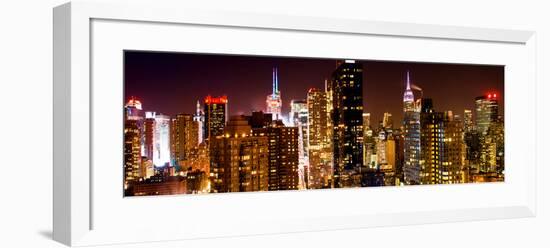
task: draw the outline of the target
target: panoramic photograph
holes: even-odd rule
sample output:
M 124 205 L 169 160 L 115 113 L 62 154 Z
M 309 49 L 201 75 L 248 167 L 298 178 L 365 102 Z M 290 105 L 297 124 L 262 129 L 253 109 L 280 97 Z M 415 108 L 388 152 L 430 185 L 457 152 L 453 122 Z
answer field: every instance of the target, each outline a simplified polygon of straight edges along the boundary
M 503 182 L 505 178 L 504 147 L 504 66 L 363 60 L 348 58 L 339 59 L 135 51 L 124 51 L 124 93 L 123 188 L 124 196 L 164 195 L 323 189 Z

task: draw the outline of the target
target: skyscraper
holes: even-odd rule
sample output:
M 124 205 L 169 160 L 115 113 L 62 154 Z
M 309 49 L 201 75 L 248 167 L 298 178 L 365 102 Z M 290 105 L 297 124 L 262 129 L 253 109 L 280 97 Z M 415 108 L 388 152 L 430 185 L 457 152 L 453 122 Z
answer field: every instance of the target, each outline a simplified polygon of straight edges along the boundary
M 365 146 L 370 146 L 367 150 L 371 159 L 368 161 L 369 165 L 365 167 L 367 177 L 376 177 L 377 174 L 382 173 L 384 183 L 380 184 L 374 183 L 367 178 L 366 183 L 367 186 L 373 186 L 396 185 L 396 161 L 397 163 L 396 143 L 392 132 L 388 132 L 382 128 L 375 137 L 369 137 L 365 142 Z M 363 178 L 364 183 L 365 185 L 365 180 Z
M 308 90 L 307 101 L 308 117 L 307 117 L 309 149 L 309 166 L 310 172 L 308 180 L 311 188 L 320 188 L 326 185 L 332 172 L 327 169 L 330 168 L 332 160 L 331 140 L 328 123 L 329 119 L 329 114 L 327 110 L 327 93 L 320 89 L 312 88 Z
M 290 106 L 291 110 L 289 114 L 289 120 L 290 126 L 297 127 L 298 131 L 298 144 L 299 150 L 298 154 L 299 164 L 299 189 L 304 189 L 308 186 L 306 184 L 307 180 L 309 167 L 308 148 L 309 144 L 308 137 L 309 132 L 308 129 L 308 108 L 307 103 L 305 99 L 301 99 L 299 100 L 291 100 Z
M 396 184 L 398 185 L 404 182 L 403 168 L 404 160 L 404 142 L 403 131 L 400 129 L 395 129 L 393 133 L 392 132 L 392 137 L 395 142 L 395 174 Z
M 268 141 L 266 136 L 252 136 L 251 128 L 246 119 L 241 116 L 233 116 L 224 129 L 224 134 L 219 136 L 213 136 L 210 142 L 210 156 L 211 160 L 210 169 L 212 192 L 236 192 L 259 191 L 264 191 L 268 190 L 269 175 L 268 172 L 269 167 L 268 160 Z
M 369 129 L 370 129 L 370 113 L 364 113 L 362 114 L 363 118 L 363 131 L 365 131 Z
M 465 155 L 465 147 L 463 138 L 464 128 L 464 122 L 460 120 L 458 116 L 454 116 L 451 111 L 447 111 L 444 120 L 444 138 L 443 163 L 441 168 L 442 179 L 441 183 L 446 184 L 465 183 L 467 179 L 466 169 L 464 165 Z
M 332 97 L 332 113 L 331 113 L 334 131 L 333 132 L 334 170 L 333 178 L 334 180 L 334 187 L 342 187 L 349 186 L 350 179 L 350 175 L 356 172 L 360 169 L 363 163 L 363 121 L 362 117 L 363 109 L 363 85 L 362 87 L 363 71 L 362 64 L 351 60 L 346 60 L 339 63 L 332 75 L 331 89 Z
M 124 127 L 124 168 L 125 178 L 124 176 L 125 188 L 131 183 L 137 181 L 141 176 L 141 158 L 140 139 L 141 135 L 137 124 L 137 120 L 126 120 Z
M 125 119 L 132 120 L 138 120 L 143 119 L 142 112 L 142 106 L 141 102 L 134 97 L 131 97 L 125 106 Z
M 145 146 L 144 148 L 145 143 L 144 122 L 144 117 L 142 108 L 142 104 L 139 100 L 134 97 L 131 97 L 127 103 L 125 105 L 125 120 L 135 120 L 136 122 L 137 128 L 140 132 L 140 152 L 142 156 L 145 155 Z
M 364 152 L 363 165 L 369 168 L 374 169 L 376 168 L 376 143 L 377 138 L 375 137 L 374 130 L 370 129 L 367 129 L 364 133 L 364 138 L 363 142 Z
M 497 95 L 494 93 L 483 96 L 480 96 L 475 99 L 476 111 L 476 128 L 481 134 L 485 134 L 491 124 L 497 121 L 498 117 L 498 106 Z
M 364 113 L 362 114 L 363 120 L 363 165 L 367 167 L 370 167 L 374 168 L 375 164 L 371 164 L 371 159 L 372 157 L 375 153 L 375 139 L 373 136 L 373 130 L 371 130 L 370 123 L 370 113 Z
M 470 132 L 474 130 L 475 126 L 474 126 L 472 110 L 466 109 L 464 111 L 463 123 L 463 127 L 465 132 Z
M 420 110 L 415 103 L 414 95 L 411 89 L 409 72 L 407 72 L 406 87 L 403 98 L 404 110 L 404 164 L 403 166 L 404 180 L 406 184 L 420 184 L 420 153 L 421 149 L 420 140 Z
M 156 127 L 155 119 L 151 116 L 147 116 L 145 120 L 144 121 L 143 133 L 144 143 L 144 151 L 143 155 L 152 161 L 154 156 L 153 155 L 154 151 L 155 137 L 155 125 Z
M 170 117 L 165 115 L 154 112 L 146 112 L 146 145 L 148 157 L 152 155 L 152 159 L 153 163 L 156 167 L 162 167 L 166 165 L 170 165 L 170 153 L 171 149 L 170 134 Z M 150 149 L 152 145 L 152 153 Z
M 298 189 L 299 182 L 298 159 L 298 127 L 285 127 L 281 120 L 274 120 L 271 125 L 265 128 L 256 128 L 251 131 L 255 137 L 267 137 L 268 149 L 268 164 L 269 190 L 293 190 Z
M 499 174 L 503 173 L 504 169 L 504 123 L 502 119 L 499 119 L 490 125 L 486 133 L 482 138 L 481 155 L 481 165 L 480 167 L 482 172 L 498 173 Z
M 278 73 L 277 68 L 273 68 L 273 80 L 272 78 L 273 89 L 272 94 L 268 95 L 266 99 L 266 112 L 272 114 L 273 119 L 276 120 L 282 119 L 282 101 L 280 92 L 278 86 Z
M 201 102 L 197 101 L 196 108 L 196 112 L 192 119 L 196 122 L 197 122 L 198 128 L 197 133 L 198 131 L 197 136 L 198 142 L 199 144 L 203 142 L 204 134 L 204 123 L 205 119 L 204 116 L 204 112 L 201 108 L 200 103 Z
M 298 128 L 299 134 L 300 144 L 301 142 L 300 150 L 301 148 L 300 154 L 303 154 L 299 159 L 304 159 L 308 154 L 308 147 L 309 143 L 308 138 L 308 108 L 307 101 L 302 99 L 303 100 L 292 100 L 290 104 L 291 108 L 289 115 L 289 121 L 291 125 Z
M 378 134 L 376 145 L 376 157 L 377 155 L 376 162 L 376 167 L 379 168 L 386 165 L 387 164 L 386 155 L 386 141 L 387 139 L 386 132 L 382 129 Z
M 291 110 L 289 114 L 289 120 L 293 125 L 294 126 L 298 126 L 297 123 L 302 123 L 307 124 L 308 113 L 307 100 L 305 99 L 293 99 L 290 104 Z
M 466 146 L 465 155 L 466 159 L 464 162 L 468 169 L 474 171 L 480 171 L 481 158 L 482 142 L 483 142 L 481 133 L 475 129 L 465 132 L 464 133 L 464 142 Z
M 434 112 L 432 99 L 421 98 L 421 103 L 420 124 L 421 128 L 420 132 L 421 134 L 420 171 L 420 180 L 421 184 L 440 184 L 442 179 L 441 172 L 444 154 L 444 114 L 441 112 Z
M 383 116 L 383 122 L 382 126 L 386 129 L 393 129 L 393 118 L 391 113 L 385 112 Z
M 207 139 L 211 137 L 215 137 L 223 134 L 227 119 L 228 107 L 228 101 L 227 96 L 215 97 L 208 95 L 204 100 L 204 130 L 203 139 Z
M 173 152 L 172 156 L 173 160 L 173 164 L 181 166 L 183 161 L 189 160 L 191 155 L 192 151 L 198 147 L 198 122 L 194 121 L 192 115 L 188 114 L 178 114 L 174 120 L 173 118 L 173 125 L 171 129 L 173 130 L 172 136 Z M 186 168 L 182 168 L 183 170 L 188 169 Z

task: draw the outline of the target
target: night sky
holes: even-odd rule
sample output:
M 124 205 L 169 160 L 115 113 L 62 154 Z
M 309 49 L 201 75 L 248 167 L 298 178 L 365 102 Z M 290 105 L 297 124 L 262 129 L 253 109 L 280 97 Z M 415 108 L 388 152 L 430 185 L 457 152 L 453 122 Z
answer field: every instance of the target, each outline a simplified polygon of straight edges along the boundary
M 265 110 L 266 96 L 272 92 L 272 67 L 278 67 L 279 77 L 279 86 L 283 102 L 283 115 L 287 116 L 290 109 L 290 100 L 295 99 L 305 99 L 308 89 L 312 87 L 324 88 L 324 80 L 329 78 L 335 68 L 336 60 L 330 59 L 221 55 L 125 51 L 124 57 L 125 99 L 133 96 L 142 101 L 144 111 L 154 111 L 169 115 L 181 113 L 195 113 L 196 101 L 200 99 L 202 106 L 204 97 L 209 94 L 213 96 L 228 95 L 230 115 L 241 114 L 248 114 L 253 110 Z M 424 97 L 433 99 L 435 111 L 451 110 L 456 114 L 462 115 L 465 108 L 474 110 L 474 98 L 489 93 L 497 93 L 501 115 L 503 113 L 504 81 L 504 66 L 488 66 L 449 64 L 411 63 L 372 61 L 361 61 L 363 68 L 364 112 L 371 112 L 371 126 L 381 120 L 384 112 L 391 112 L 394 117 L 394 122 L 399 123 L 402 119 L 402 100 L 405 83 L 406 71 L 410 71 L 412 83 L 422 88 Z M 418 91 L 414 91 L 416 99 L 419 95 Z

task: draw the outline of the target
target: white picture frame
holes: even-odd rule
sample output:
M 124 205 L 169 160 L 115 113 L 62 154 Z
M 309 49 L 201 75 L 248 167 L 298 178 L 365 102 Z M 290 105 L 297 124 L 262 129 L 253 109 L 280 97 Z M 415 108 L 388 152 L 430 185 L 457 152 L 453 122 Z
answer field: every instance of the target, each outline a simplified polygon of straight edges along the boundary
M 280 16 L 249 13 L 204 11 L 186 8 L 184 3 L 170 2 L 161 4 L 157 1 L 113 2 L 74 1 L 54 8 L 54 195 L 53 238 L 62 243 L 73 246 L 156 241 L 172 242 L 189 239 L 276 233 L 327 230 L 474 220 L 528 217 L 535 216 L 536 167 L 535 144 L 536 36 L 534 32 L 526 31 L 442 26 L 438 25 L 397 23 L 290 16 Z M 97 184 L 97 180 L 111 180 L 104 174 L 94 173 L 93 164 L 108 157 L 97 157 L 97 142 L 102 140 L 97 131 L 94 112 L 110 106 L 93 101 L 97 87 L 113 87 L 113 92 L 119 92 L 116 85 L 92 84 L 99 77 L 91 70 L 103 70 L 101 66 L 95 66 L 94 61 L 110 59 L 100 54 L 104 45 L 94 45 L 96 35 L 98 44 L 106 44 L 116 51 L 123 49 L 143 49 L 175 51 L 177 44 L 167 43 L 157 46 L 148 39 L 131 44 L 127 41 L 107 43 L 105 39 L 115 31 L 132 27 L 138 36 L 142 32 L 158 32 L 159 36 L 168 35 L 172 28 L 183 29 L 189 25 L 199 28 L 213 28 L 207 32 L 223 32 L 224 28 L 245 33 L 262 32 L 282 32 L 289 37 L 303 35 L 345 36 L 350 39 L 375 39 L 403 40 L 415 46 L 432 43 L 434 47 L 441 43 L 443 49 L 463 43 L 465 47 L 488 51 L 476 58 L 466 53 L 464 57 L 443 59 L 434 54 L 424 56 L 416 61 L 466 62 L 485 64 L 502 64 L 506 65 L 506 151 L 506 161 L 521 161 L 511 173 L 512 180 L 501 183 L 482 185 L 400 187 L 386 187 L 382 189 L 346 189 L 331 191 L 321 190 L 304 194 L 297 192 L 226 194 L 215 196 L 191 196 L 147 197 L 139 199 L 123 200 L 127 205 L 139 205 L 141 209 L 172 208 L 183 201 L 189 203 L 187 207 L 199 216 L 217 207 L 203 207 L 223 203 L 226 207 L 239 212 L 240 203 L 259 206 L 270 203 L 298 202 L 303 198 L 319 199 L 324 198 L 344 202 L 361 195 L 384 200 L 384 195 L 418 197 L 441 197 L 439 187 L 462 200 L 467 198 L 465 192 L 477 191 L 473 199 L 481 199 L 488 195 L 496 195 L 486 202 L 463 202 L 455 208 L 442 204 L 430 207 L 399 205 L 385 212 L 370 207 L 350 209 L 348 215 L 337 215 L 320 211 L 305 217 L 291 216 L 286 207 L 269 218 L 245 219 L 240 215 L 222 218 L 218 227 L 208 230 L 198 223 L 193 228 L 176 225 L 171 232 L 155 232 L 153 227 L 126 224 L 128 229 L 119 229 L 125 225 L 113 223 L 118 231 L 106 228 L 106 220 L 122 213 L 116 212 L 118 201 L 113 201 L 113 213 L 108 212 L 106 205 L 97 206 L 97 202 L 105 202 L 101 194 L 106 190 Z M 379 54 L 373 56 L 390 60 L 413 60 L 413 55 Z M 289 47 L 288 51 L 265 51 L 271 55 L 296 55 L 296 51 Z M 189 220 L 188 216 L 174 216 L 171 222 Z M 317 56 L 326 57 L 347 55 L 345 50 L 339 54 L 323 54 Z M 509 48 L 512 55 L 495 55 Z M 298 55 L 311 56 L 317 55 L 305 51 Z M 121 71 L 117 63 L 108 68 Z M 120 112 L 121 105 L 111 107 Z M 262 214 L 249 211 L 252 216 Z M 353 202 L 363 204 L 364 200 Z

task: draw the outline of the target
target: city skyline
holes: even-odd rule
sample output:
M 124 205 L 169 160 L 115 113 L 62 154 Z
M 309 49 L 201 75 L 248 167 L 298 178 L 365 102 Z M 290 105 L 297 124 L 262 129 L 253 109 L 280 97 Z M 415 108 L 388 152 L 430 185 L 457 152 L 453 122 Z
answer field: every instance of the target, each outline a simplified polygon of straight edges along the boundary
M 505 177 L 504 148 L 504 72 L 501 66 L 466 65 L 363 61 L 348 59 L 318 59 L 135 52 L 125 51 L 124 156 L 124 196 L 214 193 L 392 186 L 501 182 Z M 311 84 L 298 83 L 304 81 L 317 81 Z M 413 79 L 418 72 L 420 81 Z
M 169 115 L 175 115 L 181 113 L 194 113 L 196 100 L 202 101 L 207 94 L 220 96 L 225 95 L 231 100 L 229 115 L 247 114 L 251 111 L 265 110 L 266 92 L 272 92 L 273 68 L 277 67 L 279 76 L 278 82 L 282 100 L 282 113 L 285 118 L 290 110 L 290 101 L 305 99 L 309 88 L 324 88 L 325 80 L 330 79 L 331 73 L 336 67 L 336 59 L 223 55 L 130 51 L 126 51 L 124 68 L 125 83 L 132 86 L 124 88 L 125 100 L 132 95 L 150 104 L 143 106 L 147 110 L 152 110 Z M 455 112 L 465 109 L 475 109 L 474 103 L 467 100 L 486 94 L 496 94 L 499 101 L 504 101 L 504 67 L 500 66 L 381 61 L 367 61 L 357 60 L 365 69 L 363 76 L 364 85 L 363 90 L 365 112 L 370 113 L 374 124 L 382 120 L 385 112 L 392 113 L 395 119 L 401 120 L 403 116 L 400 103 L 401 93 L 405 88 L 406 72 L 410 71 L 412 84 L 421 87 L 424 95 L 432 98 L 440 110 L 451 110 Z M 504 105 L 499 110 L 500 115 L 504 115 Z M 453 92 L 461 92 L 458 96 Z

